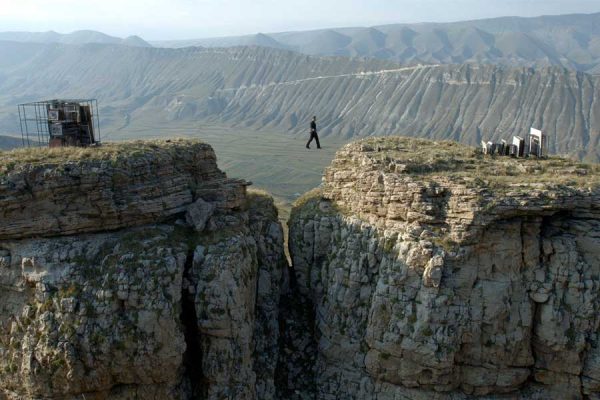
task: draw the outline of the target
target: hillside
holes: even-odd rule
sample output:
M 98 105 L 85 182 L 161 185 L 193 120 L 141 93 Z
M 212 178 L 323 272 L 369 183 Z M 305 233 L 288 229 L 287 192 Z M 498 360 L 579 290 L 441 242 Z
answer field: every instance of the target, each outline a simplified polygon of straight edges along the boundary
M 558 68 L 535 69 L 472 65 L 436 65 L 407 67 L 383 60 L 307 56 L 288 51 L 256 47 L 217 49 L 188 48 L 182 49 L 131 48 L 107 45 L 47 45 L 0 42 L 0 132 L 18 131 L 15 103 L 50 97 L 99 98 L 103 132 L 109 137 L 122 137 L 133 133 L 169 132 L 179 127 L 202 123 L 304 134 L 307 122 L 312 115 L 318 115 L 322 134 L 346 138 L 394 134 L 455 140 L 474 145 L 482 139 L 498 139 L 528 132 L 533 125 L 549 133 L 551 151 L 594 160 L 599 160 L 600 108 L 596 106 L 600 95 L 599 78 Z
M 348 28 L 252 35 L 245 36 L 177 41 L 152 42 L 155 46 L 174 47 L 197 46 L 220 47 L 255 44 L 287 49 L 313 55 L 361 56 L 393 60 L 403 64 L 431 63 L 437 64 L 484 63 L 518 66 L 534 66 L 539 67 L 555 65 L 600 75 L 600 13 L 527 18 L 509 17 L 448 23 L 397 24 L 363 28 Z
M 151 47 L 151 45 L 138 36 L 130 36 L 126 38 L 120 38 L 108 35 L 101 32 L 88 30 L 82 30 L 67 34 L 63 34 L 52 31 L 44 32 L 0 32 L 0 41 L 11 41 L 31 43 L 50 43 L 73 44 L 86 44 L 90 43 L 115 44 L 138 47 Z

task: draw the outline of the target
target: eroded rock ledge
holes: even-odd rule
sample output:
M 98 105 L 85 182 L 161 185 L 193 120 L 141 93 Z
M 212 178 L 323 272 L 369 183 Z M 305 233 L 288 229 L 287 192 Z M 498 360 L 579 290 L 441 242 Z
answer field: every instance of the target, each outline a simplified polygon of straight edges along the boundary
M 30 150 L 0 154 L 0 399 L 235 399 L 273 399 L 278 337 L 278 309 L 281 275 L 286 264 L 283 248 L 283 233 L 271 198 L 263 194 L 246 191 L 246 182 L 229 179 L 217 168 L 215 154 L 207 144 L 178 140 L 107 145 L 96 149 Z
M 374 138 L 351 144 L 339 151 L 331 167 L 326 170 L 322 190 L 306 196 L 291 213 L 290 246 L 297 282 L 297 294 L 304 297 L 313 309 L 315 332 L 297 336 L 284 331 L 290 356 L 281 355 L 280 363 L 287 365 L 284 391 L 289 398 L 352 399 L 565 399 L 600 398 L 600 168 L 559 159 L 521 160 L 482 157 L 472 149 L 453 144 L 403 138 Z M 301 356 L 302 343 L 316 353 Z
M 107 144 L 99 148 L 79 149 L 44 149 L 24 150 L 6 153 L 0 161 L 0 239 L 13 239 L 37 236 L 52 236 L 104 231 L 152 223 L 185 211 L 188 205 L 199 197 L 218 203 L 219 208 L 228 209 L 237 208 L 244 199 L 244 182 L 228 178 L 218 169 L 214 151 L 208 144 L 179 140 L 157 142 L 136 142 L 117 144 Z
M 290 249 L 295 269 L 282 286 L 286 263 L 283 251 L 283 234 L 272 200 L 267 195 L 246 191 L 246 182 L 228 179 L 217 167 L 213 150 L 203 143 L 186 141 L 129 143 L 85 150 L 44 150 L 0 153 L 0 399 L 228 399 L 600 399 L 600 168 L 557 159 L 539 160 L 489 159 L 456 144 L 400 138 L 366 139 L 343 148 L 326 172 L 322 190 L 307 195 L 294 208 L 290 223 Z

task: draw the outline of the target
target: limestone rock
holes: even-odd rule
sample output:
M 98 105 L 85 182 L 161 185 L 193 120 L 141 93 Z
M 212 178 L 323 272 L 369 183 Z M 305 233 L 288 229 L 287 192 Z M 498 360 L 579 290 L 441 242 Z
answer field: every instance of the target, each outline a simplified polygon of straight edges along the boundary
M 227 178 L 216 166 L 214 153 L 209 145 L 185 141 L 114 144 L 100 149 L 81 150 L 86 157 L 73 161 L 56 161 L 46 149 L 28 156 L 40 158 L 38 163 L 14 165 L 8 175 L 0 175 L 0 300 L 0 399 L 20 400 L 41 398 L 66 400 L 87 399 L 218 399 L 225 398 L 274 399 L 279 333 L 278 319 L 281 278 L 286 261 L 283 249 L 283 233 L 271 197 L 247 192 L 245 182 Z M 186 215 L 193 229 L 181 221 Z
M 209 219 L 212 215 L 216 207 L 214 204 L 207 202 L 202 199 L 198 199 L 198 200 L 189 206 L 186 213 L 186 222 L 196 230 L 196 231 L 201 232 L 204 230 Z
M 574 163 L 564 159 L 534 160 L 484 157 L 458 144 L 401 138 L 375 138 L 344 146 L 325 173 L 322 191 L 305 197 L 292 212 L 289 238 L 298 295 L 305 299 L 296 306 L 313 316 L 314 329 L 301 334 L 284 331 L 287 352 L 279 356 L 288 371 L 294 371 L 294 379 L 281 382 L 290 398 L 409 399 L 501 399 L 570 399 L 595 398 L 600 394 L 597 342 L 600 323 L 600 168 L 587 165 L 585 179 L 574 172 Z M 302 357 L 303 343 L 315 342 L 313 357 Z M 329 209 L 320 205 L 330 201 Z
M 215 154 L 211 147 L 204 143 L 179 140 L 172 141 L 139 142 L 117 145 L 105 144 L 101 148 L 88 150 L 87 157 L 71 159 L 66 149 L 65 159 L 53 159 L 47 149 L 40 149 L 36 162 L 18 163 L 18 153 L 14 154 L 15 160 L 6 160 L 11 169 L 6 173 L 0 174 L 0 207 L 3 211 L 0 217 L 0 240 L 25 238 L 35 236 L 45 237 L 111 230 L 160 222 L 183 212 L 199 197 L 215 202 L 225 210 L 240 207 L 244 199 L 246 182 L 228 179 L 217 167 Z M 0 168 L 4 161 L 0 158 Z
M 186 256 L 185 246 L 172 240 L 173 229 L 167 226 L 128 230 L 113 234 L 95 234 L 90 236 L 24 240 L 1 243 L 2 247 L 10 250 L 15 274 L 0 274 L 2 287 L 0 314 L 2 361 L 1 388 L 29 398 L 52 398 L 75 397 L 81 393 L 108 393 L 115 387 L 125 384 L 152 386 L 176 397 L 183 372 L 181 367 L 186 346 L 177 311 L 180 307 L 181 282 Z M 17 267 L 18 260 L 33 261 L 37 272 L 33 274 Z M 5 328 L 10 326 L 14 327 L 9 333 Z M 113 296 L 113 291 L 124 295 Z
M 423 284 L 427 287 L 431 287 L 438 288 L 441 282 L 443 271 L 444 261 L 443 257 L 438 255 L 430 259 L 425 269 L 423 277 Z

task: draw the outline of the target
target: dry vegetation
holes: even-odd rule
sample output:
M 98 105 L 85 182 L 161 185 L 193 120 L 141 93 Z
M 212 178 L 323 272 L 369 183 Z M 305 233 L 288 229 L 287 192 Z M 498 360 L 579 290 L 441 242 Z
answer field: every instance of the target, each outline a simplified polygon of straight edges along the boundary
M 169 140 L 135 140 L 123 142 L 109 143 L 104 143 L 98 146 L 82 147 L 60 147 L 56 148 L 42 147 L 34 147 L 24 148 L 7 151 L 0 151 L 0 165 L 12 162 L 36 164 L 44 164 L 48 163 L 87 160 L 112 160 L 124 156 L 133 156 L 161 148 L 166 149 L 180 145 L 185 142 L 192 143 L 201 143 L 201 141 L 193 139 L 171 139 Z
M 294 202 L 292 206 L 294 208 L 300 208 L 307 204 L 310 201 L 315 199 L 319 199 L 323 197 L 323 192 L 321 188 L 315 188 L 305 193 Z
M 78 147 L 68 147 L 58 148 L 38 147 L 24 148 L 8 151 L 0 151 L 0 172 L 8 172 L 17 165 L 32 164 L 50 164 L 83 161 L 88 160 L 98 160 L 115 161 L 124 157 L 129 158 L 135 158 L 159 149 L 174 149 L 185 141 L 188 143 L 201 143 L 200 141 L 187 139 L 170 139 L 172 140 L 133 141 L 114 143 L 108 143 L 97 146 L 93 146 L 84 148 Z
M 532 158 L 513 158 L 506 156 L 494 156 L 484 155 L 477 149 L 449 141 L 432 142 L 428 140 L 400 137 L 386 137 L 384 138 L 370 138 L 349 145 L 349 149 L 358 148 L 377 164 L 381 164 L 382 170 L 415 175 L 423 175 L 423 180 L 429 175 L 453 177 L 471 181 L 480 186 L 498 187 L 520 185 L 548 184 L 584 187 L 600 185 L 600 164 L 586 164 L 565 158 L 554 156 L 543 159 Z

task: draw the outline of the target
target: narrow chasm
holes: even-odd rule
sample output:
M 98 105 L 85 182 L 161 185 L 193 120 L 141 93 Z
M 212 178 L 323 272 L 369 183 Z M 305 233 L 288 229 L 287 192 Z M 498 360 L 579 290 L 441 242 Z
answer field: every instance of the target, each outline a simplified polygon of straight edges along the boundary
M 186 345 L 186 350 L 183 357 L 184 369 L 184 383 L 189 386 L 190 398 L 193 399 L 200 398 L 202 391 L 202 383 L 204 379 L 202 368 L 202 351 L 198 327 L 198 321 L 195 308 L 195 300 L 193 291 L 189 289 L 193 287 L 191 276 L 194 258 L 194 248 L 192 245 L 188 250 L 183 277 L 182 291 L 181 296 L 181 312 L 180 319 L 184 329 L 184 334 Z
M 287 268 L 288 284 L 281 296 L 279 307 L 280 311 L 279 316 L 279 356 L 276 371 L 275 381 L 278 399 L 298 399 L 313 398 L 316 394 L 315 367 L 318 349 L 315 333 L 315 323 L 316 319 L 314 306 L 311 301 L 301 294 L 297 286 L 295 272 L 292 266 Z

